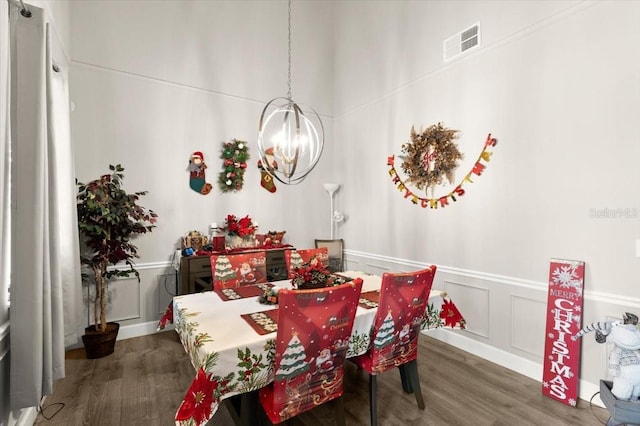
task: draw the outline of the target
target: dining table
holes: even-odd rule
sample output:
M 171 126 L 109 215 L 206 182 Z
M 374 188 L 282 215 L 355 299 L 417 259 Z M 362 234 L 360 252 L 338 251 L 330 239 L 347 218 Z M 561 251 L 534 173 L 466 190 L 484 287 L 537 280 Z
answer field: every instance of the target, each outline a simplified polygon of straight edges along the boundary
M 179 426 L 197 426 L 206 424 L 215 414 L 223 400 L 237 396 L 246 396 L 272 382 L 274 375 L 275 340 L 277 328 L 277 305 L 261 303 L 261 296 L 274 287 L 292 288 L 290 279 L 273 282 L 178 296 L 174 297 L 158 324 L 158 331 L 173 323 L 180 340 L 195 370 L 195 375 L 175 415 L 175 424 Z M 337 274 L 349 279 L 362 278 L 363 285 L 348 348 L 347 358 L 365 353 L 370 347 L 370 336 L 376 313 L 382 277 L 359 271 L 346 271 Z M 465 319 L 445 292 L 432 288 L 421 328 L 427 330 L 445 327 L 465 329 Z M 250 416 L 256 407 L 240 407 L 240 418 Z

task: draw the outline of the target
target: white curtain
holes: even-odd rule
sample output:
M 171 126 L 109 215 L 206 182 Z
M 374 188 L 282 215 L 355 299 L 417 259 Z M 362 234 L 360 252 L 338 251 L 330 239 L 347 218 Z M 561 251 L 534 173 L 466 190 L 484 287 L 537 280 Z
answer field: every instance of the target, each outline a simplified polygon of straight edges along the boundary
M 11 260 L 10 251 L 11 240 L 10 235 L 10 124 L 9 113 L 10 103 L 9 56 L 10 52 L 9 33 L 9 3 L 0 5 L 0 200 L 1 204 L 0 215 L 0 329 L 8 320 L 8 294 L 10 275 L 10 264 Z
M 77 310 L 80 306 L 80 269 L 75 207 L 74 171 L 69 128 L 69 106 L 66 68 L 54 73 L 51 49 L 53 40 L 44 10 L 28 5 L 33 17 L 23 17 L 15 7 L 11 8 L 12 39 L 11 58 L 11 150 L 12 160 L 11 183 L 11 308 L 10 312 L 11 360 L 11 408 L 16 409 L 38 405 L 43 395 L 51 394 L 54 380 L 64 377 L 64 345 L 77 342 Z

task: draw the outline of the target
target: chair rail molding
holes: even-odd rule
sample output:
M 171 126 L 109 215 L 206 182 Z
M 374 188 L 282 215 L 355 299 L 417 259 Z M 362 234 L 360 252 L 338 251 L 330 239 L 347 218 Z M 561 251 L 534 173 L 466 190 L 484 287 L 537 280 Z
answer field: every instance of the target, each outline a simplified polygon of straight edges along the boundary
M 495 274 L 459 268 L 438 264 L 438 273 L 445 273 L 457 276 L 503 284 L 519 288 L 536 290 L 546 292 L 548 288 L 548 283 L 535 281 Z M 407 267 L 421 269 L 431 264 L 404 259 L 351 250 L 345 250 L 345 261 L 347 265 L 355 258 L 359 258 L 368 262 L 377 261 L 385 264 L 376 266 L 379 268 L 387 269 L 393 269 L 399 267 Z M 584 299 L 607 304 L 627 306 L 631 308 L 640 309 L 640 298 L 600 292 L 585 289 L 584 294 Z

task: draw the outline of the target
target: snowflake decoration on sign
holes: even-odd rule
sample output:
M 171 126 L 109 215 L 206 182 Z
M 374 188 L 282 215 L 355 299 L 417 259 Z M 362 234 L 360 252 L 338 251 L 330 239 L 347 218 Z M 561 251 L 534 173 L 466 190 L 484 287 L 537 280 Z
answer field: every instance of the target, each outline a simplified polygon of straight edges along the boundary
M 574 406 L 576 406 L 577 401 L 575 399 L 571 398 L 569 400 L 569 405 Z
M 563 265 L 554 270 L 552 274 L 553 275 L 552 279 L 554 284 L 559 284 L 561 288 L 569 288 L 573 287 L 577 289 L 581 288 L 581 283 L 577 274 L 577 266 L 567 265 Z

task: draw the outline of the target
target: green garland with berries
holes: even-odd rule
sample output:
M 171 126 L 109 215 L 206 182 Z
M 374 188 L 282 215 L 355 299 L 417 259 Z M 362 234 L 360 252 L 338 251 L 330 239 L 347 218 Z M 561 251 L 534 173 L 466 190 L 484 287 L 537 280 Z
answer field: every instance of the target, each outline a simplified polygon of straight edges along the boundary
M 244 181 L 244 174 L 247 166 L 247 162 L 250 158 L 246 141 L 234 139 L 229 142 L 223 142 L 223 145 L 220 158 L 223 159 L 222 170 L 219 175 L 218 182 L 220 188 L 222 192 L 229 192 L 238 191 L 242 189 Z

